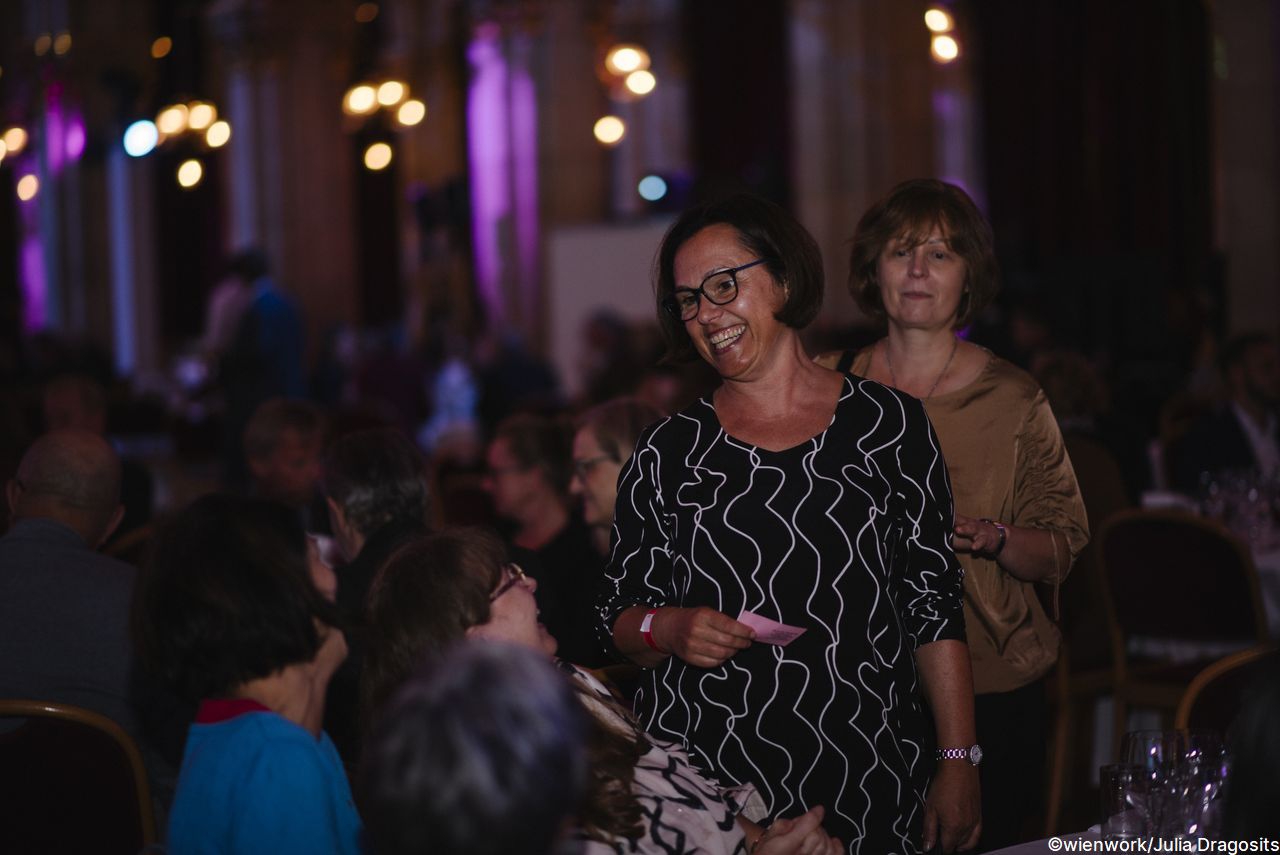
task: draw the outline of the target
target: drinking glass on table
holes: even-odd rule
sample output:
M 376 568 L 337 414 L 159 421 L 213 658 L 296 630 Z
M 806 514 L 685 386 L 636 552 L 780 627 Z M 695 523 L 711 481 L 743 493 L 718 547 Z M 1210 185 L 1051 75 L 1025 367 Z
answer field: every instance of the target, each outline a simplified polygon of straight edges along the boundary
M 1101 831 L 1103 840 L 1131 840 L 1148 835 L 1146 809 L 1148 783 L 1142 766 L 1129 763 L 1103 765 L 1100 770 L 1100 789 L 1102 810 Z
M 1126 733 L 1121 745 L 1120 761 L 1138 768 L 1142 780 L 1140 797 L 1147 833 L 1176 838 L 1209 836 L 1217 831 L 1219 808 L 1218 795 L 1225 780 L 1228 765 L 1219 733 L 1207 730 L 1145 730 Z

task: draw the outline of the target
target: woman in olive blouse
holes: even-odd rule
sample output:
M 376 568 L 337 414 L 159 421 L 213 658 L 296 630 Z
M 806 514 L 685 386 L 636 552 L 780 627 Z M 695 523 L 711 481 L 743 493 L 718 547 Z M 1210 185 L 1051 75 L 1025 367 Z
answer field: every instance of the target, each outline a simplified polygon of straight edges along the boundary
M 975 683 L 977 731 L 983 754 L 981 771 L 983 830 L 978 852 L 1017 842 L 1025 818 L 1036 811 L 1041 791 L 1047 713 L 1042 678 L 1056 661 L 1060 639 L 1035 590 L 1038 583 L 1054 593 L 1088 538 L 1085 511 L 1061 435 L 1043 392 L 1029 374 L 956 335 L 993 297 L 999 285 L 990 227 L 963 189 L 933 179 L 902 183 L 869 209 L 856 227 L 851 254 L 850 290 L 864 311 L 887 322 L 887 336 L 862 351 L 826 354 L 817 361 L 889 385 L 921 399 L 936 432 L 949 471 L 956 509 L 952 543 L 964 569 L 964 610 Z

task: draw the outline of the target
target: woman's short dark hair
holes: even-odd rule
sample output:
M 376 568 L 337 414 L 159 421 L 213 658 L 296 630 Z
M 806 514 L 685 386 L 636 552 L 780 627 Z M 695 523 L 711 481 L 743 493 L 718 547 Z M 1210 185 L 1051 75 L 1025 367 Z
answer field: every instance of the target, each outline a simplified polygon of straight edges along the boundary
M 527 468 L 538 467 L 543 470 L 549 482 L 558 495 L 567 497 L 572 473 L 572 434 L 567 425 L 557 418 L 533 413 L 520 413 L 504 419 L 495 429 L 494 440 L 505 440 L 512 455 L 520 465 Z
M 439 656 L 430 658 L 399 688 L 371 737 L 363 758 L 361 807 L 373 851 L 387 855 L 405 855 L 432 851 L 500 855 L 511 852 L 550 853 L 578 812 L 588 779 L 588 744 L 591 722 L 566 678 L 538 651 L 507 643 L 472 641 L 455 645 Z
M 486 623 L 490 616 L 490 595 L 500 582 L 508 555 L 506 546 L 494 533 L 478 528 L 466 528 L 415 537 L 402 544 L 385 562 L 374 579 L 365 605 L 370 634 L 361 681 L 362 715 L 366 725 L 372 722 L 393 692 L 420 663 L 424 654 L 434 654 L 463 639 L 469 628 Z
M 850 257 L 849 290 L 861 309 L 874 318 L 885 319 L 885 310 L 877 274 L 880 256 L 889 244 L 903 239 L 910 247 L 923 243 L 935 228 L 943 233 L 951 250 L 964 260 L 966 267 L 965 289 L 957 312 L 955 328 L 963 327 L 994 298 L 999 288 L 999 269 L 995 254 L 991 227 L 970 197 L 958 186 L 935 179 L 912 179 L 899 184 L 864 213 L 855 230 Z
M 664 236 L 655 261 L 654 285 L 657 316 L 667 344 L 667 358 L 674 361 L 687 361 L 698 357 L 682 322 L 663 309 L 663 300 L 675 292 L 674 258 L 682 246 L 705 227 L 721 224 L 735 228 L 742 245 L 756 256 L 765 259 L 765 265 L 775 280 L 787 288 L 787 299 L 775 316 L 781 322 L 795 329 L 804 328 L 813 320 L 822 304 L 825 283 L 821 254 L 815 241 L 805 228 L 783 208 L 761 197 L 750 194 L 736 194 L 689 208 L 681 215 Z
M 177 694 L 191 701 L 227 695 L 236 687 L 291 665 L 312 661 L 324 639 L 316 623 L 338 626 L 337 608 L 314 586 L 309 566 L 306 535 L 296 515 L 284 506 L 264 500 L 211 494 L 197 500 L 161 529 L 136 591 L 133 618 L 140 656 L 156 677 Z

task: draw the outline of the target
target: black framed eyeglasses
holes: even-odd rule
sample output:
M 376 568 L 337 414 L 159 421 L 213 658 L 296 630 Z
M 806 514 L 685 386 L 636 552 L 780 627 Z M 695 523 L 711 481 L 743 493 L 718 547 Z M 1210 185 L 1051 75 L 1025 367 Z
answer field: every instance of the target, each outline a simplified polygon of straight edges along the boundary
M 702 282 L 698 288 L 676 288 L 673 293 L 665 297 L 662 302 L 663 308 L 680 321 L 689 321 L 697 315 L 701 297 L 705 296 L 713 305 L 724 305 L 733 301 L 738 293 L 737 273 L 764 263 L 765 259 L 761 258 L 739 266 L 710 273 Z
M 508 563 L 503 567 L 505 579 L 491 595 L 489 599 L 491 603 L 496 600 L 517 584 L 522 583 L 526 578 L 526 573 L 518 564 L 512 563 Z

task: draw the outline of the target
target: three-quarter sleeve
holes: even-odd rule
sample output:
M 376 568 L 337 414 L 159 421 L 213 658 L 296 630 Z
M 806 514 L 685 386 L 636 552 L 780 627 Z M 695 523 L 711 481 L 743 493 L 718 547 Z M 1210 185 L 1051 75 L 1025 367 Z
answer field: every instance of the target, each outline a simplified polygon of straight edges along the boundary
M 954 513 L 951 487 L 940 445 L 922 405 L 914 399 L 900 396 L 904 411 L 903 440 L 895 451 L 899 466 L 899 489 L 905 521 L 904 553 L 896 570 L 900 580 L 894 592 L 900 614 L 914 647 L 940 640 L 965 640 L 965 629 L 963 611 L 963 571 L 950 544 Z
M 1019 431 L 1012 499 L 1012 524 L 1051 531 L 1061 537 L 1069 553 L 1051 582 L 1062 582 L 1075 559 L 1088 542 L 1089 536 L 1087 517 L 1078 485 L 1059 427 L 1043 392 L 1038 390 Z
M 618 655 L 613 642 L 613 626 L 620 614 L 632 606 L 641 605 L 656 607 L 667 604 L 671 589 L 671 555 L 661 507 L 662 503 L 658 469 L 662 455 L 650 442 L 656 425 L 641 436 L 632 455 L 620 472 L 609 561 L 597 601 L 597 636 L 604 651 Z

